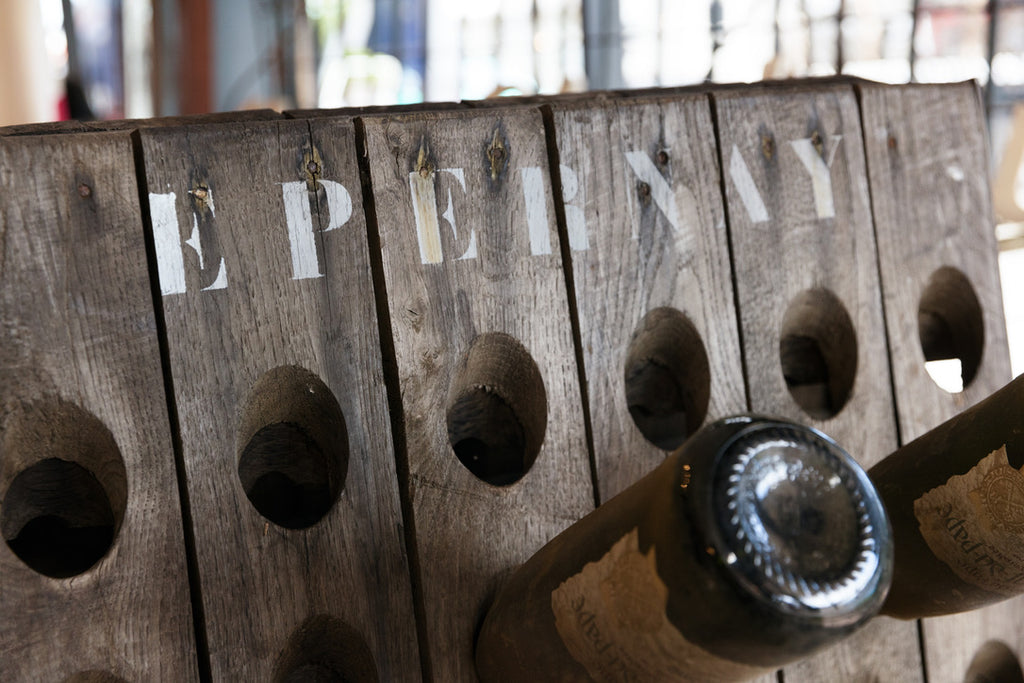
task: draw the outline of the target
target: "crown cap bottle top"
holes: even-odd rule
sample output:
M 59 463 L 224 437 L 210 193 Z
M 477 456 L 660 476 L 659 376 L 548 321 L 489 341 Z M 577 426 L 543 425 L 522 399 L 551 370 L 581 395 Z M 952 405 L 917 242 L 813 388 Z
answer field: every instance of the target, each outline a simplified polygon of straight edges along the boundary
M 832 440 L 815 430 L 781 422 L 755 422 L 724 443 L 715 465 L 711 501 L 717 534 L 713 541 L 717 554 L 747 591 L 791 616 L 819 619 L 840 626 L 860 621 L 876 613 L 885 597 L 893 569 L 889 524 L 877 493 L 860 466 Z

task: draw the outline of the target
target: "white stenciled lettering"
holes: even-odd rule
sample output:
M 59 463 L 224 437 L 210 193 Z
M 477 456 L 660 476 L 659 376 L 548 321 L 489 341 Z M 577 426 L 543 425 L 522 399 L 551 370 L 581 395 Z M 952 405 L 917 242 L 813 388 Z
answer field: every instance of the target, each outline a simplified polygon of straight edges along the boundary
M 149 202 L 160 287 L 162 296 L 184 293 L 186 288 L 184 265 L 176 209 L 176 193 L 149 193 Z
M 410 172 L 409 181 L 421 264 L 434 264 L 441 263 L 443 259 L 441 244 L 439 218 L 443 218 L 448 224 L 456 241 L 459 237 L 455 216 L 454 205 L 451 189 L 447 191 L 447 206 L 443 213 L 438 217 L 436 200 L 435 181 L 436 177 L 443 173 L 448 173 L 456 179 L 464 194 L 466 190 L 465 175 L 462 168 L 452 168 L 424 174 L 419 171 Z M 457 259 L 471 259 L 477 256 L 476 232 L 470 229 L 467 249 Z
M 201 272 L 205 268 L 199 229 L 199 217 L 197 211 L 193 207 L 193 228 L 189 238 L 184 243 L 194 250 L 197 255 Z M 210 291 L 223 289 L 227 288 L 227 281 L 224 260 L 222 256 L 218 265 L 217 275 L 212 283 L 200 291 Z M 203 204 L 209 212 L 211 217 L 215 216 L 215 209 L 212 189 L 205 188 L 205 193 L 202 197 Z M 190 189 L 189 194 L 193 193 Z
M 675 234 L 683 233 L 685 224 L 695 228 L 698 222 L 695 197 L 689 187 L 678 183 L 673 187 L 660 172 L 652 159 L 643 151 L 630 151 L 625 153 L 626 158 L 636 177 L 650 188 L 650 195 L 655 204 L 665 217 Z
M 305 181 L 282 182 L 282 194 L 292 263 L 293 279 L 315 278 L 322 276 L 319 268 L 307 186 Z
M 582 207 L 571 204 L 577 197 L 579 190 L 578 176 L 572 169 L 565 165 L 560 164 L 559 168 L 567 233 L 570 248 L 575 251 L 586 251 L 589 246 L 585 215 Z
M 543 173 L 541 167 L 530 167 L 520 168 L 520 173 L 525 203 L 531 255 L 544 255 L 551 254 L 551 247 L 544 189 Z
M 830 167 L 834 160 L 835 154 L 843 136 L 836 136 L 830 137 L 830 147 L 825 159 L 818 151 L 815 138 L 800 139 L 791 141 L 790 145 L 811 177 L 816 213 L 819 218 L 831 218 L 835 216 L 835 210 Z
M 192 228 L 188 239 L 181 241 L 176 204 L 177 196 L 175 192 L 166 193 L 149 193 L 149 201 L 159 278 L 162 295 L 181 294 L 187 291 L 182 245 L 187 246 L 196 253 L 200 270 L 205 268 L 204 255 L 200 237 L 198 216 L 194 214 Z M 212 284 L 202 289 L 203 292 L 227 288 L 227 279 L 224 258 L 220 259 L 216 276 Z M 206 190 L 206 195 L 203 200 L 212 217 L 214 213 L 212 191 Z
M 306 181 L 282 182 L 282 194 L 288 233 L 293 275 L 294 280 L 324 277 L 317 253 L 315 228 L 313 222 L 308 185 Z M 327 225 L 323 228 L 324 232 L 335 230 L 344 225 L 352 217 L 352 202 L 350 194 L 342 184 L 328 180 L 320 180 L 317 184 L 323 188 L 329 215 Z
M 741 154 L 737 145 L 733 145 L 729 166 L 729 174 L 752 223 L 765 222 L 769 220 L 768 212 L 747 165 Z

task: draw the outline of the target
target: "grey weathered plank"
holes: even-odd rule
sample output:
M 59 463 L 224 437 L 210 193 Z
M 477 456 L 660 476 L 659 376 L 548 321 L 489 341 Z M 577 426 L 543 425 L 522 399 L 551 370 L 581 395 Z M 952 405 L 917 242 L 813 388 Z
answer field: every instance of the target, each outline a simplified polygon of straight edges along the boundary
M 285 120 L 144 130 L 140 133 L 186 474 L 212 671 L 215 680 L 268 680 L 272 673 L 313 664 L 302 657 L 314 652 L 320 665 L 356 678 L 372 670 L 379 680 L 414 680 L 420 677 L 410 585 L 388 415 L 352 123 L 346 120 L 316 124 Z M 306 482 L 288 506 L 288 488 L 273 471 L 289 475 L 296 484 Z M 285 444 L 274 454 L 274 432 Z M 342 481 L 336 502 L 329 502 L 338 481 Z M 262 514 L 249 497 L 262 501 Z
M 124 680 L 196 680 L 198 675 L 175 466 L 130 140 L 128 134 L 85 134 L 0 139 L 0 436 L 0 511 L 5 541 L 0 548 L 0 680 L 61 680 L 85 671 L 101 671 Z M 106 546 L 103 530 L 119 526 L 109 552 L 87 570 L 88 559 L 70 564 L 76 541 L 53 528 L 35 543 L 26 543 L 31 523 L 46 525 L 44 515 L 55 515 L 79 530 L 73 535 L 95 549 L 93 560 Z M 21 489 L 17 476 L 25 472 L 48 473 L 37 489 Z M 11 551 L 15 547 L 46 573 L 37 573 Z
M 394 115 L 418 112 L 441 111 L 464 109 L 465 105 L 459 102 L 422 102 L 405 104 L 387 105 L 348 106 L 333 108 L 311 108 L 284 110 L 283 115 L 289 118 L 303 119 L 316 118 L 331 118 L 343 116 L 352 116 L 382 114 L 389 114 Z
M 46 122 L 8 125 L 0 127 L 0 137 L 28 135 L 44 135 L 87 132 L 89 128 L 81 122 L 74 120 Z
M 861 85 L 862 113 L 896 401 L 902 442 L 908 442 L 996 390 L 1011 378 L 1002 305 L 988 178 L 984 117 L 975 85 L 967 83 L 957 85 L 888 87 Z M 1019 655 L 1024 651 L 1024 599 L 1019 598 L 978 611 L 923 621 L 924 647 L 930 683 L 961 680 L 979 646 L 989 639 L 1005 640 Z M 927 374 L 918 321 L 928 324 L 937 315 L 946 319 L 954 335 L 968 333 L 966 342 L 958 339 L 952 343 L 981 351 L 979 366 L 963 392 L 951 394 L 938 387 Z M 966 312 L 970 302 L 961 283 L 940 291 L 940 308 L 920 316 L 921 299 L 934 273 L 945 266 L 955 268 L 967 278 L 980 306 L 980 320 Z
M 75 133 L 94 131 L 107 131 L 132 130 L 150 127 L 166 127 L 205 124 L 280 119 L 284 115 L 271 109 L 255 109 L 251 110 L 148 118 L 82 121 L 71 120 L 15 125 L 0 127 L 0 136 L 31 135 L 45 135 Z
M 414 519 L 427 647 L 433 678 L 438 681 L 474 681 L 473 636 L 500 575 L 520 564 L 550 538 L 594 506 L 566 292 L 554 215 L 542 121 L 536 109 L 367 117 L 363 121 L 397 366 L 408 470 L 408 491 Z M 537 455 L 524 477 L 513 483 L 496 486 L 478 478 L 457 458 L 452 442 L 473 467 L 501 465 L 492 458 L 498 452 L 510 460 Z M 472 447 L 483 445 L 486 451 L 476 463 Z
M 735 271 L 741 329 L 751 407 L 756 412 L 776 414 L 814 425 L 840 442 L 865 468 L 896 447 L 896 433 L 859 111 L 853 89 L 846 84 L 807 88 L 742 89 L 714 93 Z M 852 641 L 786 669 L 786 681 L 833 679 L 836 670 L 843 672 L 841 679 L 922 680 L 915 624 L 878 619 Z
M 746 405 L 724 216 L 710 108 L 706 95 L 660 99 L 577 101 L 551 104 L 582 348 L 600 498 L 608 500 L 648 472 L 702 422 L 746 411 Z M 640 422 L 631 417 L 631 404 Z M 631 347 L 637 353 L 627 361 Z

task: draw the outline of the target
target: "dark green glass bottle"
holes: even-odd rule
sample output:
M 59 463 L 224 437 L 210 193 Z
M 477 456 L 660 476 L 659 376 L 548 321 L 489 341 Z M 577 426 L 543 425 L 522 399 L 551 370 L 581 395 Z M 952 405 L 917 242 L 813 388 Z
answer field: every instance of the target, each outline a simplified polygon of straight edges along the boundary
M 1024 438 L 1024 377 L 1019 377 L 988 398 L 897 450 L 868 471 L 883 499 L 892 522 L 895 553 L 894 584 L 882 612 L 907 619 L 960 612 L 990 604 L 1024 592 Z
M 699 431 L 654 471 L 555 538 L 518 569 L 498 594 L 481 628 L 476 649 L 477 669 L 482 681 L 731 681 L 748 679 L 804 656 L 849 634 L 880 609 L 891 574 L 891 547 L 886 515 L 865 473 L 833 441 L 812 429 L 776 419 L 741 417 L 720 421 Z

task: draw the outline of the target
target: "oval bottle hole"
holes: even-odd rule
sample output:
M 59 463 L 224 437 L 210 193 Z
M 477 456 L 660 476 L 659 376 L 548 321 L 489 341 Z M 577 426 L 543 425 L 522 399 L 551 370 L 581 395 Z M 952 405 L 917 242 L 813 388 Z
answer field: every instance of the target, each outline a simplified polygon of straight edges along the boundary
M 978 650 L 972 660 L 965 675 L 964 683 L 1024 683 L 1024 675 L 1017 655 L 1006 643 L 996 640 L 990 640 L 983 644 Z
M 88 670 L 90 671 L 78 672 L 64 679 L 61 683 L 125 683 L 124 679 L 102 670 Z
M 668 451 L 678 448 L 705 421 L 710 395 L 710 370 L 706 349 L 696 328 L 684 314 L 673 308 L 663 307 L 651 310 L 643 317 L 633 334 L 627 350 L 624 368 L 624 382 L 627 406 L 634 423 L 646 439 L 659 448 Z
M 19 462 L 3 494 L 0 530 L 11 551 L 33 570 L 52 578 L 65 578 L 81 574 L 95 565 L 111 548 L 123 520 L 127 499 L 127 478 L 123 460 L 112 434 L 99 419 L 76 405 L 59 400 L 28 404 L 6 427 L 2 448 Z
M 941 267 L 932 274 L 921 296 L 918 311 L 918 331 L 927 373 L 939 387 L 950 393 L 959 393 L 973 381 L 981 362 L 984 344 L 984 325 L 981 307 L 975 292 L 966 276 L 955 267 Z
M 363 638 L 355 629 L 338 619 L 323 614 L 309 618 L 293 632 L 278 658 L 272 678 L 273 683 L 348 683 L 353 682 L 376 683 L 379 679 L 371 651 Z
M 803 291 L 791 301 L 783 317 L 779 346 L 779 354 L 782 373 L 791 396 L 807 415 L 818 420 L 830 419 L 840 412 L 850 398 L 856 377 L 858 356 L 856 334 L 850 317 L 841 301 L 830 290 L 817 288 Z
M 249 500 L 262 516 L 281 527 L 295 529 L 310 527 L 324 517 L 337 499 L 343 486 L 348 464 L 348 443 L 346 426 L 339 404 L 330 390 L 313 372 L 294 366 L 282 366 L 269 371 L 257 381 L 243 410 L 239 431 L 238 477 Z
M 546 393 L 538 367 L 528 351 L 514 337 L 501 333 L 488 333 L 476 337 L 461 360 L 449 393 L 449 402 L 446 414 L 449 440 L 456 457 L 475 476 L 492 485 L 501 486 L 515 483 L 528 472 L 539 453 L 546 429 L 547 411 Z

